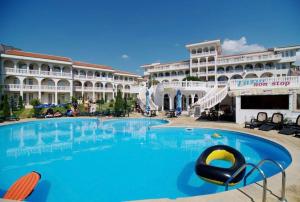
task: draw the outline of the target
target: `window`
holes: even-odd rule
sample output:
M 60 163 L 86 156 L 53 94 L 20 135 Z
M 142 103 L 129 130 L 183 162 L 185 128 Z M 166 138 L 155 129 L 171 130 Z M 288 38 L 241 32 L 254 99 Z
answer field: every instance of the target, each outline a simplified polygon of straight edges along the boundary
M 33 94 L 31 93 L 29 93 L 29 104 L 33 99 Z
M 258 96 L 241 96 L 241 109 L 287 109 L 285 110 L 289 109 L 289 95 L 260 95 Z
M 297 110 L 300 110 L 300 94 L 297 94 Z

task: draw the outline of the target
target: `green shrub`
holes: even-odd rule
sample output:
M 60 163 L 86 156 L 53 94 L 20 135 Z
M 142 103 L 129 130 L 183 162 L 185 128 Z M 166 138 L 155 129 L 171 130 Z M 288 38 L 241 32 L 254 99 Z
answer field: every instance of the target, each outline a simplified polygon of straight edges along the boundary
M 41 103 L 39 99 L 33 99 L 33 101 L 32 99 L 30 103 L 33 107 L 33 110 L 34 116 L 37 116 L 41 114 L 42 110 L 41 108 L 37 108 L 35 107 L 41 104 Z
M 67 110 L 67 108 L 65 107 L 56 107 L 52 108 L 55 113 L 57 111 L 63 114 L 65 114 Z
M 117 112 L 124 111 L 124 101 L 122 97 L 122 93 L 120 89 L 119 91 L 118 89 L 116 99 L 114 106 L 114 111 Z
M 6 95 L 4 95 L 3 100 L 3 116 L 5 117 L 9 117 L 10 115 L 10 108 L 8 100 L 8 96 Z
M 18 109 L 20 110 L 24 109 L 23 99 L 22 96 L 19 96 L 18 103 Z

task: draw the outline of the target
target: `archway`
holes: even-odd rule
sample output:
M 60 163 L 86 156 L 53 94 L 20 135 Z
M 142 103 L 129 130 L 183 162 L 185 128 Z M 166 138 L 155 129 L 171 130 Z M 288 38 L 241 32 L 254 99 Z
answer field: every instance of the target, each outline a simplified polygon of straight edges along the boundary
M 197 102 L 199 98 L 197 94 L 195 94 L 194 99 L 194 103 L 196 103 Z
M 4 84 L 8 85 L 9 84 L 20 84 L 20 80 L 15 76 L 7 76 L 4 81 Z
M 14 62 L 10 60 L 5 60 L 4 63 L 4 67 L 7 68 L 14 68 Z
M 242 79 L 242 76 L 237 74 L 235 75 L 234 75 L 230 78 L 234 80 L 235 79 Z
M 185 111 L 187 110 L 187 103 L 186 96 L 184 95 L 182 95 L 182 110 Z
M 244 77 L 247 78 L 258 78 L 258 76 L 256 74 L 252 73 L 248 74 Z
M 264 73 L 259 77 L 264 78 L 269 77 L 273 77 L 273 74 L 270 72 L 266 72 Z
M 170 103 L 169 96 L 170 95 L 166 94 L 164 96 L 163 107 L 164 105 L 164 110 L 170 110 Z

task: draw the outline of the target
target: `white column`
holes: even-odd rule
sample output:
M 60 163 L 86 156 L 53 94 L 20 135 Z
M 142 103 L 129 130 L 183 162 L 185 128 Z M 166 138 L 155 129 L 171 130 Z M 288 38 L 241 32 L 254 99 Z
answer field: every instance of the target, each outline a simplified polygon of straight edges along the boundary
M 207 65 L 208 61 L 208 57 L 206 57 L 206 80 L 208 80 L 208 63 Z
M 214 56 L 215 64 L 215 81 L 216 83 L 217 73 L 217 56 L 218 55 Z
M 39 78 L 38 81 L 38 98 L 41 102 L 41 78 Z
M 174 109 L 174 97 L 170 95 L 169 98 L 169 109 L 172 110 Z
M 58 80 L 56 80 L 58 79 L 54 80 L 55 84 L 55 94 L 54 92 L 55 99 L 54 97 L 55 101 L 54 104 L 58 104 L 58 92 L 57 88 L 58 84 Z
M 17 62 L 14 60 L 13 59 L 14 67 L 15 72 L 16 72 L 17 66 Z
M 198 64 L 197 62 L 198 68 L 198 76 L 197 74 L 198 78 L 200 74 L 200 58 L 198 58 Z
M 20 82 L 20 97 L 21 95 L 24 101 L 24 97 L 23 86 L 24 78 L 22 77 L 18 77 L 18 78 Z
M 163 93 L 162 100 L 162 111 L 164 111 L 164 95 Z
M 39 76 L 41 73 L 41 63 L 38 63 L 38 70 L 39 74 L 38 72 Z

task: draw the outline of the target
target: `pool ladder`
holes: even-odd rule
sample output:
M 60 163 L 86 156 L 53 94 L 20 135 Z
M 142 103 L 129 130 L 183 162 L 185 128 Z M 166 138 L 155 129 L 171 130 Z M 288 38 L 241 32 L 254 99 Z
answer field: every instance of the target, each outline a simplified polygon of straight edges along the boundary
M 268 162 L 273 164 L 277 166 L 281 171 L 282 175 L 282 181 L 281 194 L 280 201 L 285 202 L 287 201 L 285 197 L 286 181 L 286 174 L 284 169 L 282 165 L 276 161 L 275 161 L 271 159 L 263 159 L 265 160 L 261 160 L 257 165 L 250 163 L 246 163 L 241 166 L 225 183 L 225 189 L 227 192 L 229 183 L 248 166 L 250 166 L 253 168 L 244 176 L 243 181 L 244 186 L 246 186 L 247 180 L 248 177 L 256 170 L 258 171 L 263 178 L 263 194 L 262 201 L 265 202 L 266 202 L 267 184 L 267 178 L 263 171 L 260 167 L 264 164 Z

